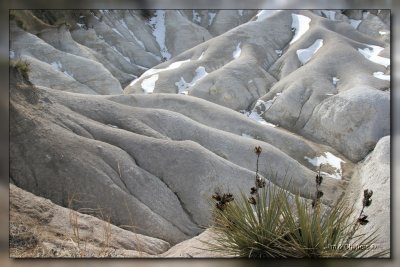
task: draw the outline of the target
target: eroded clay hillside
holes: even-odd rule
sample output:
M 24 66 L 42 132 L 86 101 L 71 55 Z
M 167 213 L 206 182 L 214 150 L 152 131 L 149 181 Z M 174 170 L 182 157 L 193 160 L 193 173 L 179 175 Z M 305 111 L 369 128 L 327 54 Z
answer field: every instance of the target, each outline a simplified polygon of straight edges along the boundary
M 349 202 L 360 203 L 363 186 L 375 187 L 375 216 L 385 218 L 386 226 L 380 228 L 382 246 L 389 247 L 390 125 L 390 12 L 386 10 L 300 10 L 51 10 L 17 10 L 10 13 L 10 182 L 20 188 L 68 208 L 100 210 L 116 225 L 173 245 L 198 235 L 210 224 L 210 196 L 216 191 L 230 191 L 236 194 L 253 183 L 256 158 L 252 149 L 259 145 L 263 150 L 260 159 L 260 174 L 279 187 L 289 178 L 292 183 L 291 192 L 309 199 L 314 189 L 316 169 L 322 164 L 324 204 L 329 206 L 342 195 L 348 196 Z M 369 172 L 370 167 L 376 172 L 373 177 Z M 175 251 L 165 255 L 179 255 Z M 71 197 L 76 200 L 71 208 Z

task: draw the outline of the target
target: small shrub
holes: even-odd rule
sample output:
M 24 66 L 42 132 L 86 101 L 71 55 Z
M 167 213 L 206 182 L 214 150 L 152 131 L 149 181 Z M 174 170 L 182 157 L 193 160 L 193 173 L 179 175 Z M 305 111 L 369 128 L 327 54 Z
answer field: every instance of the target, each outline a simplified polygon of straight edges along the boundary
M 265 182 L 258 174 L 258 160 L 261 153 L 261 147 L 256 147 L 257 160 L 255 182 L 255 186 L 251 188 L 249 197 L 242 193 L 240 197 L 226 203 L 223 209 L 218 208 L 220 202 L 215 203 L 217 208 L 213 211 L 214 224 L 213 228 L 216 235 L 216 242 L 208 243 L 210 250 L 229 255 L 236 255 L 241 257 L 264 258 L 262 257 L 285 258 L 360 257 L 367 255 L 374 257 L 385 256 L 389 251 L 380 251 L 372 253 L 373 243 L 376 238 L 376 231 L 369 234 L 355 235 L 359 226 L 367 223 L 363 210 L 371 204 L 371 191 L 366 190 L 364 194 L 363 209 L 356 220 L 351 219 L 353 211 L 342 198 L 332 207 L 322 207 L 321 200 L 323 193 L 320 188 L 323 179 L 319 172 L 316 177 L 316 191 L 312 201 L 301 198 L 298 194 L 294 196 L 285 189 L 270 184 L 266 187 Z
M 11 63 L 13 64 L 14 66 L 24 78 L 28 78 L 28 74 L 31 70 L 30 67 L 30 63 L 28 61 L 20 59 L 17 60 Z
M 146 9 L 142 9 L 141 11 L 140 9 L 140 14 L 145 20 L 149 21 L 154 14 L 154 11 L 152 10 Z

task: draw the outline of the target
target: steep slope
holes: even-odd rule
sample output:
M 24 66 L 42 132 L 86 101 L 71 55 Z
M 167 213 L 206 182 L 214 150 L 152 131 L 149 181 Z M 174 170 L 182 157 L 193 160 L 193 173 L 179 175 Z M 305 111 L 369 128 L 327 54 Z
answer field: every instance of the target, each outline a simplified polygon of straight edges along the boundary
M 172 60 L 147 71 L 123 90 L 127 93 L 182 93 L 202 98 L 238 111 L 256 112 L 267 121 L 332 146 L 353 161 L 358 161 L 365 157 L 379 139 L 390 132 L 389 92 L 390 74 L 389 43 L 363 34 L 354 28 L 347 17 L 341 15 L 342 20 L 332 20 L 335 13 L 322 12 L 322 14 L 331 14 L 331 19 L 324 18 L 312 12 L 272 11 L 258 14 L 255 19 L 189 50 Z M 347 113 L 358 114 L 368 99 L 375 103 L 368 105 L 368 112 L 356 117 L 346 117 Z M 369 130 L 357 132 L 355 129 L 360 127 Z M 361 90 L 364 98 L 358 97 Z M 332 128 L 329 121 L 334 123 Z M 374 15 L 368 14 L 367 18 Z
M 274 185 L 281 186 L 290 178 L 292 183 L 291 191 L 309 199 L 315 188 L 315 173 L 319 166 L 324 179 L 322 186 L 324 204 L 330 205 L 351 188 L 347 184 L 371 178 L 366 173 L 375 165 L 386 164 L 374 159 L 374 163 L 361 163 L 381 138 L 390 134 L 390 15 L 389 11 L 276 10 L 12 10 L 10 21 L 10 180 L 17 186 L 67 208 L 72 196 L 78 200 L 73 208 L 87 211 L 101 209 L 113 224 L 140 234 L 164 240 L 173 245 L 194 237 L 210 226 L 211 211 L 210 196 L 215 192 L 231 192 L 235 195 L 250 188 L 254 182 L 256 159 L 253 149 L 259 145 L 263 150 L 260 159 L 260 174 Z M 186 253 L 182 243 L 163 256 Z M 356 191 L 348 201 L 359 199 Z M 377 146 L 376 153 L 388 154 Z M 383 238 L 382 246 L 389 246 Z
M 10 184 L 10 255 L 12 258 L 29 257 L 33 258 L 40 257 L 146 257 L 152 255 L 159 254 L 166 251 L 170 246 L 167 242 L 127 231 L 110 224 L 109 222 L 100 220 L 92 216 L 84 214 L 65 208 L 56 205 L 50 201 L 34 195 L 19 188 L 14 185 Z

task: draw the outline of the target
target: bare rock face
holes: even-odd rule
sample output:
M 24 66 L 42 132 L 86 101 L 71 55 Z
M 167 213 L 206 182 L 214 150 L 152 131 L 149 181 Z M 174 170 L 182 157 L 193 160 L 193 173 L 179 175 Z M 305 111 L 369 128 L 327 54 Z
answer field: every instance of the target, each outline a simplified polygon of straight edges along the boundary
M 357 161 L 363 158 L 370 151 L 371 151 L 380 138 L 390 133 L 390 98 L 389 93 L 376 90 L 369 87 L 355 87 L 331 98 L 316 107 L 310 119 L 304 127 L 305 131 L 316 136 L 321 140 L 325 140 L 340 151 L 345 154 L 353 161 Z M 318 129 L 317 131 L 310 129 Z
M 369 222 L 365 225 L 360 226 L 356 234 L 370 234 L 375 232 L 377 237 L 373 245 L 377 251 L 390 249 L 390 241 L 391 237 L 390 224 L 391 210 L 390 201 L 391 197 L 390 190 L 390 137 L 386 136 L 379 140 L 374 149 L 363 161 L 358 164 L 357 169 L 346 192 L 351 206 L 354 204 L 354 216 L 356 219 L 362 208 L 363 193 L 364 189 L 373 190 L 372 203 L 370 207 L 365 208 L 364 212 L 368 217 Z
M 212 239 L 210 232 L 200 233 L 210 226 L 211 213 L 210 196 L 217 191 L 229 191 L 235 195 L 250 188 L 254 182 L 256 164 L 255 145 L 263 148 L 259 161 L 259 174 L 279 187 L 291 178 L 290 192 L 309 199 L 315 188 L 315 173 L 320 166 L 323 177 L 323 203 L 328 206 L 349 190 L 349 184 L 367 182 L 368 171 L 374 168 L 385 177 L 388 163 L 378 159 L 390 132 L 390 12 L 386 10 L 367 11 L 359 10 L 105 10 L 12 10 L 10 21 L 10 180 L 18 187 L 65 207 L 69 206 L 71 197 L 77 200 L 72 208 L 84 212 L 100 209 L 103 213 L 93 215 L 139 234 L 161 240 L 177 246 L 163 256 L 186 257 L 208 255 L 178 243 L 188 240 L 188 246 L 200 238 Z M 166 247 L 143 251 L 115 244 L 116 256 L 135 256 L 160 254 Z M 35 240 L 49 251 L 57 250 L 61 243 Z M 88 245 L 96 253 L 102 250 L 97 241 Z M 386 202 L 385 196 L 377 195 L 377 201 Z M 71 252 L 76 243 L 67 242 Z M 382 218 L 388 218 L 388 214 L 382 211 Z M 352 200 L 358 199 L 359 195 L 351 195 Z
M 10 249 L 11 256 L 16 258 L 21 257 L 146 257 L 164 252 L 171 246 L 168 243 L 162 240 L 134 233 L 115 226 L 106 221 L 99 220 L 98 218 L 56 205 L 49 200 L 34 195 L 19 188 L 10 183 Z
M 156 256 L 160 257 L 185 258 L 213 258 L 230 257 L 234 257 L 234 255 L 228 255 L 220 253 L 221 252 L 210 251 L 210 246 L 207 244 L 213 243 L 215 239 L 215 235 L 213 232 L 212 228 L 208 228 L 203 232 L 199 235 L 190 239 L 184 241 L 172 247 L 168 251 Z

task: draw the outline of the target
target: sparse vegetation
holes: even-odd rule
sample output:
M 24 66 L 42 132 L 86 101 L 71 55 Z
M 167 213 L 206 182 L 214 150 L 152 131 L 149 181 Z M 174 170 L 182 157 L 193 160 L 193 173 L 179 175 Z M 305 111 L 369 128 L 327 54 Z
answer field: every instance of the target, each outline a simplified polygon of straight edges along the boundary
M 144 19 L 148 21 L 149 20 L 150 20 L 154 13 L 154 11 L 152 10 L 146 9 L 142 9 L 141 11 L 140 9 L 140 14 Z
M 358 219 L 352 220 L 353 209 L 347 205 L 342 198 L 332 207 L 325 207 L 320 203 L 324 193 L 319 189 L 323 179 L 319 172 L 316 176 L 316 192 L 311 201 L 302 198 L 298 195 L 293 195 L 285 189 L 269 184 L 266 188 L 265 181 L 258 175 L 258 159 L 262 151 L 261 147 L 255 147 L 257 158 L 255 185 L 250 192 L 251 196 L 247 197 L 244 193 L 233 201 L 226 202 L 222 210 L 218 201 L 214 210 L 214 231 L 216 235 L 216 243 L 209 243 L 209 249 L 218 252 L 241 257 L 261 258 L 265 257 L 286 258 L 355 257 L 367 256 L 376 257 L 387 255 L 388 251 L 376 251 L 373 243 L 376 238 L 375 232 L 364 235 L 357 235 L 356 230 L 359 225 L 365 224 L 363 212 L 364 208 L 371 204 L 370 198 L 373 194 L 366 190 L 363 208 Z
M 13 60 L 10 62 L 11 66 L 15 67 L 20 74 L 26 79 L 28 79 L 28 75 L 31 70 L 29 62 L 20 58 L 16 60 Z

